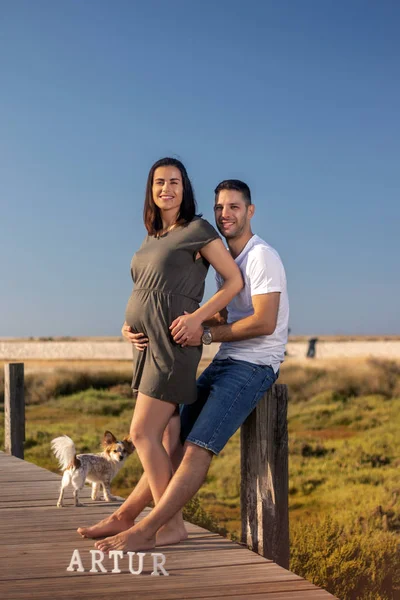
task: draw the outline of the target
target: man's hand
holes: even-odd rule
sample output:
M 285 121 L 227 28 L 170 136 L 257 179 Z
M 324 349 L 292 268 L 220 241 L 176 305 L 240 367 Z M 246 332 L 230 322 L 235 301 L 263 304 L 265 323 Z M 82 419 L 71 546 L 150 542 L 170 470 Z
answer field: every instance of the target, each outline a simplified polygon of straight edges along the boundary
M 125 322 L 123 326 L 121 331 L 122 335 L 125 339 L 133 344 L 139 351 L 143 351 L 148 345 L 148 338 L 142 333 L 134 333 L 129 325 Z
M 204 330 L 204 328 L 201 324 L 199 327 L 193 335 L 191 339 L 181 344 L 182 347 L 189 346 L 198 346 L 202 345 L 202 338 L 201 340 Z
M 191 341 L 193 336 L 198 330 L 201 324 L 198 317 L 193 313 L 189 313 L 184 310 L 184 315 L 177 317 L 172 323 L 169 328 L 172 336 L 175 342 L 181 345 L 186 344 Z

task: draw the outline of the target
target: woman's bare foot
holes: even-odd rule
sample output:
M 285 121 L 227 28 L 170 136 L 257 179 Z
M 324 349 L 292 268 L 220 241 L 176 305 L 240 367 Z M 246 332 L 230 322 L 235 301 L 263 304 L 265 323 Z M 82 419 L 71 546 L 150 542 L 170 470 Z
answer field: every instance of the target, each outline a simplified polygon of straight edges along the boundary
M 138 529 L 138 526 L 135 526 L 114 536 L 95 542 L 95 547 L 99 550 L 106 552 L 113 550 L 119 550 L 136 552 L 137 551 L 150 550 L 154 548 L 156 540 L 153 536 L 147 537 L 144 532 Z
M 76 530 L 82 537 L 91 538 L 96 538 L 114 535 L 125 531 L 133 526 L 135 521 L 125 513 L 120 514 L 114 513 L 113 514 L 105 518 L 94 525 L 89 527 L 80 527 Z
M 156 546 L 162 546 L 176 544 L 188 537 L 181 513 L 179 513 L 159 530 L 155 536 L 146 534 L 146 529 L 140 523 L 103 540 L 100 540 L 95 543 L 96 548 L 105 552 L 112 550 L 134 551 L 143 551 L 152 549 Z

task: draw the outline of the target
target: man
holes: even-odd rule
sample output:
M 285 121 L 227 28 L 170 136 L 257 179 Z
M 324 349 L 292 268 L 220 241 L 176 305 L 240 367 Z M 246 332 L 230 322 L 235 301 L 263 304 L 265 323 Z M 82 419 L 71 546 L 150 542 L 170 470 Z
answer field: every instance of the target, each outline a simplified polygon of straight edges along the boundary
M 287 340 L 289 309 L 284 268 L 277 252 L 251 231 L 251 220 L 255 211 L 248 186 L 239 180 L 227 180 L 220 183 L 215 190 L 215 216 L 217 227 L 227 241 L 230 252 L 241 270 L 246 285 L 223 312 L 202 327 L 190 341 L 190 345 L 208 344 L 221 341 L 220 351 L 198 380 L 198 399 L 194 404 L 183 406 L 181 414 L 181 436 L 185 443 L 183 457 L 162 497 L 153 510 L 137 524 L 132 526 L 133 519 L 150 501 L 151 496 L 144 476 L 118 512 L 91 528 L 79 528 L 79 533 L 88 537 L 115 534 L 94 544 L 97 548 L 106 552 L 110 550 L 147 550 L 159 545 L 178 542 L 185 537 L 185 532 L 175 526 L 169 529 L 170 521 L 194 495 L 204 482 L 213 456 L 218 454 L 251 412 L 265 392 L 277 379 Z M 181 342 L 171 327 L 175 341 Z M 217 285 L 223 284 L 217 276 Z

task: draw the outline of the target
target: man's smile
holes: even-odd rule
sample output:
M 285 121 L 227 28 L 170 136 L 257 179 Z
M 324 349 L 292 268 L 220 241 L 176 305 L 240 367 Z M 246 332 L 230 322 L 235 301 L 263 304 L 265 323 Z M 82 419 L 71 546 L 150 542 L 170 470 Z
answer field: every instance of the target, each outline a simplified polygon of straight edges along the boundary
M 236 224 L 233 222 L 220 222 L 220 226 L 225 229 L 226 228 L 230 228 L 234 226 Z

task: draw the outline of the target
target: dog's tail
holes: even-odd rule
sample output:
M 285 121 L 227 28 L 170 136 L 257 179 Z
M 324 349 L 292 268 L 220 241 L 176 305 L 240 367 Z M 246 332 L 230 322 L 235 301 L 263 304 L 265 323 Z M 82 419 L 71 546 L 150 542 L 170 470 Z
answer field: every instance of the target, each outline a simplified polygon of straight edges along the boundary
M 63 470 L 67 469 L 74 462 L 76 455 L 76 451 L 74 443 L 68 436 L 64 435 L 65 436 L 58 437 L 52 440 L 51 443 L 52 450 L 58 460 L 60 468 Z

